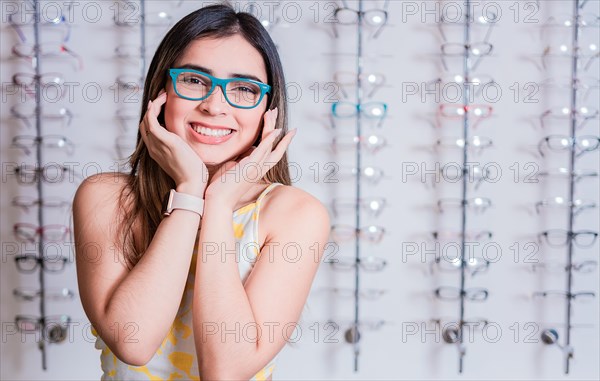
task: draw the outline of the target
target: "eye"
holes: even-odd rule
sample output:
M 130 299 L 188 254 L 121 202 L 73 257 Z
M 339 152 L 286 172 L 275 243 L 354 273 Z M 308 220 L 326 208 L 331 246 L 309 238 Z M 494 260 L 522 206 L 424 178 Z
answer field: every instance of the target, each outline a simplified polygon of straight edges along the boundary
M 180 76 L 178 80 L 183 83 L 187 85 L 194 85 L 207 86 L 210 82 L 210 80 L 202 76 L 188 73 L 187 73 L 180 75 Z
M 244 92 L 249 92 L 253 94 L 255 94 L 257 93 L 255 89 L 245 86 L 241 86 L 236 89 L 236 90 Z
M 245 81 L 234 81 L 229 83 L 228 88 L 230 90 L 234 91 L 238 93 L 243 93 L 255 95 L 260 93 L 260 88 L 255 84 L 251 82 Z

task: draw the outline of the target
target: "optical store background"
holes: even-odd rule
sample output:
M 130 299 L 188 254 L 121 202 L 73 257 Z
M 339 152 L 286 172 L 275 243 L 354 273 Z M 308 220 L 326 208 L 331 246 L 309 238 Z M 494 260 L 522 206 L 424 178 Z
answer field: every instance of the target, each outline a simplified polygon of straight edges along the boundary
M 251 11 L 264 22 L 277 45 L 285 69 L 290 105 L 290 127 L 299 130 L 288 151 L 294 185 L 316 196 L 331 209 L 332 234 L 294 340 L 279 355 L 274 378 L 281 380 L 357 379 L 445 379 L 599 379 L 598 210 L 599 1 L 585 1 L 381 1 L 308 1 L 231 2 L 239 10 Z M 2 191 L 1 196 L 1 376 L 3 380 L 92 380 L 101 378 L 100 357 L 79 299 L 71 237 L 70 201 L 83 178 L 96 173 L 125 170 L 122 160 L 135 144 L 141 90 L 139 81 L 164 33 L 179 19 L 210 1 L 90 1 L 75 3 L 39 1 L 40 33 L 36 42 L 33 25 L 33 1 L 2 1 L 1 66 L 2 85 L 1 126 Z M 36 119 L 35 61 L 42 76 L 38 90 L 41 113 Z M 46 258 L 47 272 L 34 267 L 41 252 Z M 35 295 L 42 282 L 46 292 L 44 304 Z M 47 317 L 44 329 L 37 321 L 43 306 Z M 35 43 L 40 44 L 40 59 L 31 59 Z M 146 61 L 136 55 L 144 43 Z M 44 136 L 38 152 L 35 137 Z M 572 49 L 576 31 L 578 50 Z M 144 28 L 139 14 L 144 9 Z

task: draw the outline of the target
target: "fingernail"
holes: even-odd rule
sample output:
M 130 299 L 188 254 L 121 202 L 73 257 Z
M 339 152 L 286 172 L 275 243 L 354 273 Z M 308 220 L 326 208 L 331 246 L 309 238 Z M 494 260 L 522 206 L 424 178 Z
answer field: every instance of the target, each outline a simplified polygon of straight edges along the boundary
M 295 128 L 290 131 L 290 133 L 293 135 L 291 136 L 295 136 L 297 132 L 297 128 Z

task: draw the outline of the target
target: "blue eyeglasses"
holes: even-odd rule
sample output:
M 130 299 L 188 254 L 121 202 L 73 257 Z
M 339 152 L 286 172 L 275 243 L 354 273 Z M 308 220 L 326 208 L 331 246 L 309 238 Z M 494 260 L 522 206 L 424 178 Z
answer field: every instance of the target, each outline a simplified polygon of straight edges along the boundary
M 223 79 L 215 77 L 203 72 L 191 69 L 181 69 L 171 68 L 169 71 L 176 94 L 181 98 L 194 101 L 199 101 L 208 98 L 213 92 L 216 86 L 220 86 L 227 102 L 232 106 L 237 108 L 250 109 L 256 107 L 262 100 L 266 93 L 270 93 L 272 86 L 257 81 L 245 78 L 237 78 Z
M 367 102 L 359 104 L 344 101 L 333 102 L 331 110 L 333 116 L 337 118 L 349 118 L 358 115 L 362 115 L 368 118 L 377 120 L 377 127 L 380 127 L 387 114 L 387 104 L 382 102 Z

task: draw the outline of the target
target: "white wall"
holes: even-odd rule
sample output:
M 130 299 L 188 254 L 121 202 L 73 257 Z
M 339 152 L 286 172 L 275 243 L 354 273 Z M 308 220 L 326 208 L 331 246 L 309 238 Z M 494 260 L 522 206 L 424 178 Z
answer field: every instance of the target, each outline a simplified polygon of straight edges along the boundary
M 388 231 L 380 245 L 361 244 L 361 254 L 385 257 L 389 266 L 379 274 L 361 273 L 361 287 L 382 287 L 389 291 L 378 301 L 361 303 L 361 318 L 382 318 L 390 323 L 375 332 L 364 332 L 360 344 L 359 372 L 354 372 L 352 347 L 344 342 L 343 333 L 324 328 L 327 319 L 353 320 L 353 300 L 332 297 L 316 291 L 328 286 L 353 286 L 353 273 L 338 273 L 323 264 L 317 276 L 298 344 L 281 352 L 276 379 L 595 379 L 599 378 L 598 302 L 574 305 L 572 338 L 575 354 L 569 377 L 564 375 L 560 350 L 539 343 L 539 330 L 564 322 L 565 309 L 562 300 L 541 302 L 531 299 L 532 291 L 565 288 L 565 276 L 532 273 L 527 259 L 563 263 L 567 252 L 537 245 L 536 235 L 541 230 L 566 227 L 566 214 L 557 212 L 540 216 L 532 209 L 536 201 L 553 196 L 567 196 L 566 181 L 526 182 L 526 175 L 568 164 L 566 154 L 552 154 L 545 159 L 536 154 L 537 141 L 549 134 L 568 134 L 568 123 L 556 123 L 544 130 L 539 126 L 539 115 L 548 108 L 568 105 L 568 90 L 541 88 L 532 95 L 533 103 L 524 102 L 532 85 L 550 77 L 566 77 L 571 72 L 568 59 L 554 59 L 548 72 L 539 69 L 541 51 L 551 42 L 570 41 L 568 29 L 541 32 L 540 23 L 552 15 L 571 11 L 570 1 L 544 1 L 538 10 L 535 3 L 514 0 L 473 4 L 476 15 L 484 9 L 501 9 L 501 17 L 489 40 L 494 46 L 493 55 L 484 59 L 476 72 L 493 75 L 503 94 L 493 101 L 494 117 L 479 124 L 472 132 L 493 139 L 494 147 L 469 160 L 489 163 L 502 171 L 496 183 L 484 183 L 475 194 L 493 199 L 493 208 L 480 215 L 469 213 L 468 228 L 475 230 L 490 229 L 501 255 L 486 274 L 467 279 L 467 286 L 488 287 L 491 297 L 484 303 L 466 303 L 466 317 L 484 317 L 494 324 L 483 333 L 477 332 L 472 343 L 466 343 L 465 372 L 459 376 L 457 348 L 441 342 L 439 330 L 424 324 L 432 318 L 458 315 L 458 303 L 434 300 L 431 290 L 440 285 L 458 285 L 458 276 L 427 274 L 429 255 L 421 245 L 433 246 L 426 236 L 431 230 L 460 228 L 459 213 L 436 214 L 434 206 L 439 197 L 460 197 L 460 184 L 437 183 L 434 188 L 419 180 L 426 170 L 436 169 L 436 163 L 461 162 L 457 151 L 431 151 L 432 144 L 441 136 L 460 136 L 462 127 L 454 121 L 435 128 L 431 123 L 438 106 L 433 95 L 421 96 L 407 93 L 413 84 L 419 86 L 443 74 L 438 54 L 440 38 L 428 9 L 447 11 L 461 2 L 391 1 L 388 25 L 377 39 L 364 37 L 364 70 L 385 73 L 388 82 L 372 99 L 388 103 L 389 115 L 379 130 L 364 123 L 364 132 L 376 132 L 386 137 L 390 145 L 375 155 L 363 154 L 363 164 L 380 166 L 387 176 L 376 186 L 363 184 L 363 196 L 384 196 L 389 206 L 378 219 L 363 218 L 363 224 L 382 224 Z M 291 88 L 302 92 L 290 105 L 290 127 L 300 130 L 289 150 L 290 160 L 301 170 L 296 184 L 328 204 L 336 196 L 353 197 L 353 181 L 330 182 L 325 173 L 331 165 L 353 166 L 353 152 L 333 153 L 326 148 L 333 135 L 354 133 L 354 120 L 339 122 L 339 132 L 329 128 L 330 101 L 327 97 L 335 70 L 356 70 L 353 57 L 333 54 L 356 51 L 356 27 L 342 27 L 339 40 L 332 37 L 330 25 L 322 21 L 332 12 L 332 2 L 315 1 L 258 2 L 257 6 L 265 16 L 276 2 L 275 14 L 282 21 L 272 29 Z M 18 185 L 13 170 L 15 163 L 33 163 L 34 158 L 9 147 L 14 135 L 35 133 L 10 116 L 9 107 L 20 102 L 18 95 L 11 95 L 10 80 L 15 71 L 33 72 L 26 61 L 12 57 L 10 49 L 19 39 L 6 20 L 15 7 L 24 7 L 22 2 L 2 1 L 1 71 L 3 88 L 1 142 L 3 167 L 1 232 L 3 251 L 1 274 L 2 379 L 99 379 L 99 356 L 86 330 L 87 320 L 79 302 L 48 302 L 48 314 L 68 313 L 75 323 L 67 342 L 48 347 L 48 370 L 43 372 L 34 337 L 12 333 L 14 314 L 38 314 L 36 303 L 19 302 L 12 297 L 13 287 L 38 285 L 36 276 L 17 273 L 13 259 L 15 244 L 11 226 L 16 222 L 36 222 L 35 210 L 27 214 L 9 205 L 15 195 L 35 195 L 35 187 Z M 60 152 L 44 151 L 44 162 L 70 163 L 81 176 L 115 169 L 114 141 L 118 135 L 135 136 L 135 121 L 124 131 L 113 116 L 123 101 L 123 92 L 115 103 L 112 87 L 118 75 L 138 72 L 137 63 L 115 59 L 114 48 L 121 43 L 138 44 L 136 29 L 127 30 L 115 27 L 112 20 L 114 1 L 96 1 L 74 7 L 71 39 L 67 45 L 83 57 L 84 69 L 76 71 L 69 60 L 42 60 L 42 72 L 61 71 L 74 89 L 73 100 L 65 104 L 75 115 L 70 127 L 51 122 L 43 125 L 44 134 L 64 134 L 77 144 L 75 155 L 69 157 Z M 147 1 L 148 11 L 164 10 L 177 20 L 204 3 L 200 1 L 169 2 Z M 77 287 L 74 265 L 70 264 L 62 275 L 47 275 L 47 287 Z M 577 197 L 598 201 L 598 178 L 579 182 L 576 188 Z M 598 271 L 575 276 L 574 289 L 598 291 Z M 78 183 L 43 185 L 46 196 L 72 197 Z M 598 230 L 598 209 L 577 216 L 575 228 Z M 103 93 L 97 102 L 83 97 L 81 88 L 90 83 L 100 84 Z M 578 159 L 577 168 L 598 169 L 598 151 Z M 598 259 L 598 242 L 590 249 L 575 249 L 575 260 Z M 70 214 L 46 211 L 46 223 L 70 223 Z M 147 32 L 151 51 L 158 43 L 165 30 L 153 28 Z M 579 133 L 598 135 L 598 119 L 589 122 Z M 340 245 L 338 255 L 354 255 L 352 242 Z M 592 91 L 585 104 L 598 108 L 598 89 Z M 585 31 L 585 36 L 598 44 L 598 28 Z M 597 0 L 586 5 L 586 12 L 600 13 Z M 44 1 L 44 8 L 50 15 L 58 2 Z M 353 215 L 345 215 L 334 222 L 353 224 Z M 598 59 L 586 75 L 598 77 Z M 365 1 L 365 9 L 381 6 L 382 2 Z M 415 244 L 422 249 L 410 256 L 407 249 Z M 460 70 L 459 61 L 451 61 L 451 70 Z M 97 22 L 92 22 L 96 8 L 101 10 Z M 72 256 L 67 245 L 63 245 L 62 254 Z M 32 249 L 17 245 L 20 251 Z M 49 31 L 42 38 L 53 38 Z

